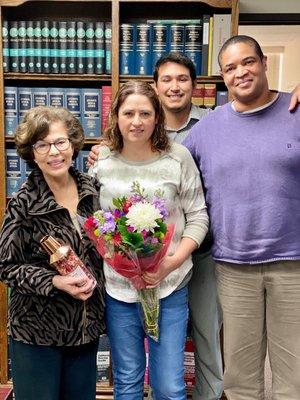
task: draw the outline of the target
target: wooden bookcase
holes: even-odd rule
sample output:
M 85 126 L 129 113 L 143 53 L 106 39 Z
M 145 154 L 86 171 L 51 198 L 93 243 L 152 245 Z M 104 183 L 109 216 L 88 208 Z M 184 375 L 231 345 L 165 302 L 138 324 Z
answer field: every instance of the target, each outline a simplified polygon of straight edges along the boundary
M 41 74 L 3 72 L 2 59 L 2 40 L 0 40 L 0 161 L 0 219 L 2 220 L 6 207 L 5 168 L 5 151 L 7 144 L 13 140 L 4 137 L 4 86 L 12 85 L 17 86 L 34 85 L 38 86 L 39 82 L 44 86 L 51 82 L 63 86 L 67 83 L 79 87 L 88 85 L 96 88 L 106 84 L 111 85 L 113 95 L 115 94 L 121 81 L 132 79 L 132 76 L 119 76 L 119 28 L 121 22 L 135 22 L 150 19 L 187 19 L 200 18 L 203 14 L 226 13 L 231 14 L 231 34 L 237 34 L 239 13 L 238 0 L 112 0 L 91 0 L 87 1 L 81 0 L 0 0 L 0 32 L 2 32 L 3 19 L 16 20 L 42 19 L 79 20 L 91 21 L 103 20 L 112 22 L 112 68 L 111 75 Z M 6 383 L 8 379 L 7 360 L 7 291 L 5 286 L 0 283 L 0 383 Z M 222 79 L 218 77 L 208 77 L 198 76 L 199 83 L 221 83 Z M 99 398 L 109 398 L 112 393 L 111 389 L 105 388 Z M 152 76 L 143 76 L 142 79 L 152 81 Z

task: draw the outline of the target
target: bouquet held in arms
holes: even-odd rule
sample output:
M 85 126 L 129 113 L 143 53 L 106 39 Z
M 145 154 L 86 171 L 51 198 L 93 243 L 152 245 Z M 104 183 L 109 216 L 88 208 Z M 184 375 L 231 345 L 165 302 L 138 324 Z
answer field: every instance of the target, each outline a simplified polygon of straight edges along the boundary
M 165 200 L 161 191 L 156 191 L 152 199 L 147 196 L 138 182 L 133 182 L 130 197 L 125 196 L 113 199 L 114 209 L 97 211 L 85 221 L 84 227 L 89 237 L 95 244 L 97 249 L 108 265 L 121 275 L 127 278 L 137 290 L 140 303 L 145 332 L 157 342 L 159 338 L 159 300 L 156 288 L 146 288 L 146 283 L 143 278 L 143 272 L 156 272 L 164 258 L 166 254 L 174 232 L 174 225 L 167 225 L 166 221 L 168 216 Z

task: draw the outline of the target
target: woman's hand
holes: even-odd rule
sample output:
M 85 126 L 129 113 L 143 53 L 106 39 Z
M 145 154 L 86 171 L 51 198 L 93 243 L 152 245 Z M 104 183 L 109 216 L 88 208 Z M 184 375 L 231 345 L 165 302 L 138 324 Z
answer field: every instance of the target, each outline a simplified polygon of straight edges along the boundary
M 146 282 L 148 285 L 147 284 L 147 288 L 155 287 L 168 275 L 174 270 L 178 268 L 181 265 L 178 265 L 178 260 L 176 256 L 174 255 L 170 255 L 172 256 L 166 256 L 166 257 L 162 262 L 157 271 L 153 273 L 147 272 L 144 273 L 142 277 Z
M 87 300 L 92 295 L 94 287 L 94 281 L 86 277 L 75 277 L 67 276 L 55 275 L 52 280 L 53 286 L 60 290 L 64 291 L 73 297 L 80 300 Z

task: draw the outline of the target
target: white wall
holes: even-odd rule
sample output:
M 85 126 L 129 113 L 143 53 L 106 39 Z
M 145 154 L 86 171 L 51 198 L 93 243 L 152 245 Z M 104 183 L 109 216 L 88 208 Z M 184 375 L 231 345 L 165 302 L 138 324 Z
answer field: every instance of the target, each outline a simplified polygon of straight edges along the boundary
M 240 13 L 296 13 L 300 13 L 300 0 L 239 0 L 240 8 Z

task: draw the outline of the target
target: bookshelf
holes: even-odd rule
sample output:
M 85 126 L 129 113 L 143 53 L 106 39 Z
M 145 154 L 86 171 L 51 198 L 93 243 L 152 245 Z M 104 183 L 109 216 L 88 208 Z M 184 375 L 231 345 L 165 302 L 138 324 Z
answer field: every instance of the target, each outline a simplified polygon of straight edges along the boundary
M 0 32 L 2 32 L 3 21 L 39 20 L 80 21 L 100 21 L 111 22 L 112 35 L 111 66 L 111 74 L 107 75 L 103 74 L 55 74 L 8 72 L 3 72 L 3 54 L 2 39 L 0 43 L 0 133 L 0 219 L 2 219 L 6 205 L 6 186 L 5 153 L 6 147 L 13 147 L 12 138 L 5 137 L 4 114 L 4 86 L 24 86 L 37 87 L 41 86 L 80 87 L 98 88 L 104 85 L 112 85 L 112 96 L 117 92 L 120 83 L 130 79 L 137 78 L 137 76 L 124 76 L 119 74 L 119 54 L 120 24 L 131 22 L 135 23 L 164 18 L 173 19 L 187 19 L 200 18 L 205 14 L 231 14 L 231 34 L 237 34 L 239 10 L 238 0 L 109 0 L 92 0 L 88 1 L 80 0 L 0 0 Z M 5 384 L 8 380 L 7 357 L 7 291 L 4 285 L 0 283 L 0 383 Z M 198 83 L 211 83 L 222 84 L 222 79 L 217 76 L 198 76 Z M 103 396 L 110 396 L 112 392 L 111 388 L 104 388 Z M 144 80 L 152 81 L 152 75 L 140 77 Z M 89 139 L 86 143 L 93 144 L 95 140 Z M 98 393 L 102 390 L 98 385 Z M 96 398 L 107 398 L 101 396 Z

